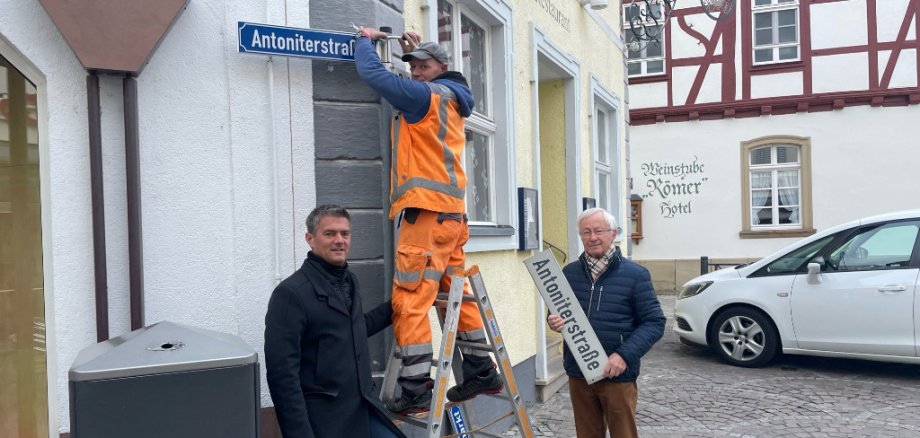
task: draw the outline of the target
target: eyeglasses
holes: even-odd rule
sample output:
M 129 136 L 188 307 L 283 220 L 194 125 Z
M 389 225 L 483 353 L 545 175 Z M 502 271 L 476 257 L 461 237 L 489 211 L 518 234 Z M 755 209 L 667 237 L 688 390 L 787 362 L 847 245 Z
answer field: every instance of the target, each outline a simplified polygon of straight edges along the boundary
M 585 238 L 589 238 L 593 236 L 594 235 L 600 236 L 604 234 L 605 233 L 612 231 L 612 229 L 595 229 L 593 230 L 585 230 L 579 233 L 581 237 Z

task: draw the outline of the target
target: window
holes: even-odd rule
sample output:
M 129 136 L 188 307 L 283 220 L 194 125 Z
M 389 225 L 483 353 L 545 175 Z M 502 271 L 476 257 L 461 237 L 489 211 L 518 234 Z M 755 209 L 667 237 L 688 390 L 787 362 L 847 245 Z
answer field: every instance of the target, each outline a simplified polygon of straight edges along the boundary
M 45 334 L 45 295 L 44 286 L 41 185 L 37 109 L 37 87 L 4 56 L 0 53 L 0 237 L 3 243 L 0 247 L 0 383 L 0 407 L 0 436 L 49 436 L 47 387 L 48 379 Z M 0 40 L 0 51 L 4 48 Z
M 755 227 L 769 227 L 793 225 L 800 225 L 800 193 L 800 167 L 798 146 L 785 144 L 776 144 L 759 147 L 750 152 L 750 180 L 752 208 L 751 217 L 751 225 Z
M 810 166 L 810 144 L 808 138 L 792 137 L 767 137 L 742 144 L 743 228 L 741 237 L 763 237 L 767 236 L 790 237 L 812 234 Z
M 514 199 L 511 109 L 512 105 L 511 92 L 513 83 L 504 79 L 512 76 L 511 60 L 504 55 L 510 50 L 511 33 L 510 22 L 512 16 L 511 9 L 503 3 L 490 0 L 461 1 L 457 0 L 437 0 L 437 9 L 428 16 L 428 31 L 437 35 L 437 40 L 451 56 L 450 69 L 462 72 L 469 83 L 475 102 L 472 115 L 466 119 L 465 133 L 466 143 L 463 165 L 467 178 L 466 204 L 471 227 L 471 238 L 467 251 L 515 248 L 517 244 L 514 226 L 517 211 Z M 500 172 L 496 169 L 511 169 Z
M 610 211 L 610 185 L 612 170 L 609 161 L 609 142 L 607 136 L 608 115 L 605 109 L 598 107 L 595 111 L 595 173 L 597 177 L 597 192 L 598 206 L 606 210 Z
M 627 58 L 628 76 L 642 76 L 664 74 L 664 53 L 663 49 L 664 33 L 664 6 L 659 2 L 654 0 L 650 2 L 637 2 L 624 5 L 624 31 L 625 41 L 628 49 Z M 641 34 L 646 31 L 648 36 L 653 37 L 654 41 L 640 41 L 636 36 L 637 32 Z
M 857 233 L 829 254 L 826 259 L 825 272 L 876 270 L 904 268 L 909 267 L 920 226 L 920 222 L 911 221 L 909 222 L 896 222 L 863 230 Z
M 785 255 L 774 261 L 756 273 L 755 276 L 759 276 L 771 274 L 775 275 L 780 274 L 791 274 L 803 270 L 805 265 L 818 253 L 834 240 L 835 235 L 831 235 L 801 247 Z
M 592 138 L 593 144 L 595 196 L 598 207 L 606 209 L 622 224 L 624 219 L 620 214 L 620 205 L 622 201 L 620 197 L 619 158 L 618 126 L 618 99 L 603 87 L 596 78 L 592 77 L 591 82 L 593 101 L 593 111 Z
M 471 224 L 495 224 L 495 198 L 491 187 L 494 176 L 494 170 L 491 158 L 496 128 L 490 106 L 491 98 L 490 77 L 487 64 L 490 33 L 488 26 L 462 6 L 450 1 L 440 0 L 438 4 L 438 41 L 452 56 L 453 63 L 450 68 L 462 71 L 469 83 L 475 99 L 473 114 L 467 121 L 464 167 L 468 178 L 466 198 L 468 214 Z
M 491 164 L 490 156 L 493 155 L 491 148 L 491 136 L 466 129 L 466 144 L 464 164 L 468 182 L 466 195 L 468 215 L 470 220 L 474 223 L 480 222 L 493 223 L 494 202 L 491 186 L 493 171 Z
M 799 36 L 798 0 L 755 0 L 752 8 L 753 18 L 754 46 L 754 65 L 800 60 L 798 34 Z

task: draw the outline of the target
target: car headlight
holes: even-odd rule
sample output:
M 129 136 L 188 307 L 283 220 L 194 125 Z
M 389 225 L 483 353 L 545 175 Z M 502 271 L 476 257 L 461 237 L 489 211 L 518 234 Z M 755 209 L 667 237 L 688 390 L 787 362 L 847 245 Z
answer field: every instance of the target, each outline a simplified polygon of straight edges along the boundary
M 677 298 L 678 300 L 690 297 L 697 295 L 702 292 L 710 286 L 714 282 L 710 281 L 705 282 L 697 283 L 689 285 L 683 288 L 679 294 Z

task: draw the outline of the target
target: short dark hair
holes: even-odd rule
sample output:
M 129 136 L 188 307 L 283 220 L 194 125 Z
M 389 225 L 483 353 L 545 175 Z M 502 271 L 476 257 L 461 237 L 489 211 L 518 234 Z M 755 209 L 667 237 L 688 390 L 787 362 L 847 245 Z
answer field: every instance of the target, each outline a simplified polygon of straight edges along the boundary
M 333 204 L 325 204 L 316 207 L 311 211 L 306 220 L 306 224 L 308 233 L 314 234 L 322 218 L 328 216 L 339 217 L 343 217 L 350 221 L 350 216 L 347 210 L 343 207 Z

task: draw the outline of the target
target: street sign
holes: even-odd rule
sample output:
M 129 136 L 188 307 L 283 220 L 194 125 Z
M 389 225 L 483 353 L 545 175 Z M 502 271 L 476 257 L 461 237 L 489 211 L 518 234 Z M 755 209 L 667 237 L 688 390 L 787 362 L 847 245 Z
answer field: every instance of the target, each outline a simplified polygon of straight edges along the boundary
M 467 429 L 464 416 L 460 406 L 454 405 L 449 408 L 449 416 L 452 421 L 454 428 L 454 432 L 457 434 L 458 438 L 470 438 L 469 434 L 466 433 Z
M 354 61 L 354 33 L 286 27 L 246 22 L 238 21 L 239 52 L 333 60 Z
M 604 349 L 551 251 L 547 249 L 523 261 L 533 279 L 538 291 L 547 305 L 551 314 L 557 314 L 565 320 L 562 332 L 564 340 L 588 384 L 604 379 L 603 372 L 608 358 Z

